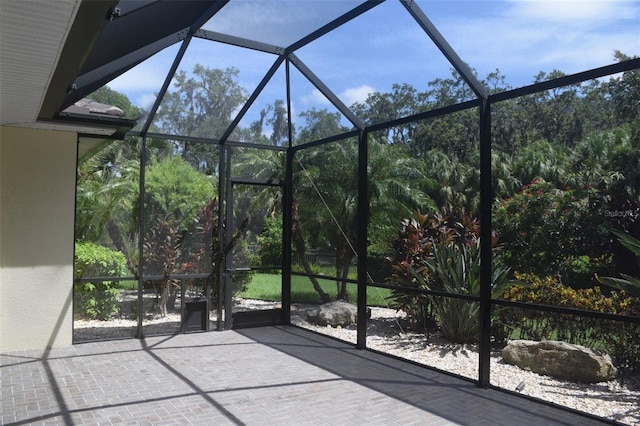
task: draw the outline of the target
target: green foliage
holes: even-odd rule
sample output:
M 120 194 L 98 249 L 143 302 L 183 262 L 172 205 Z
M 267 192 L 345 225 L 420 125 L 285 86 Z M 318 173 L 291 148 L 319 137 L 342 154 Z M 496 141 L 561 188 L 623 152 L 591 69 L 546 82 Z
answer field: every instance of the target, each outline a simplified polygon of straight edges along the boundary
M 150 275 L 159 275 L 166 277 L 174 273 L 199 273 L 211 271 L 213 266 L 213 254 L 215 246 L 213 238 L 217 229 L 218 206 L 213 197 L 214 189 L 212 180 L 178 156 L 172 156 L 157 161 L 148 167 L 145 182 L 145 210 L 146 232 L 144 238 L 145 274 Z M 171 293 L 171 281 L 165 278 L 160 285 L 160 300 L 159 307 L 160 313 L 163 317 L 174 305 L 175 294 Z
M 624 371 L 640 369 L 640 342 L 637 338 L 640 332 L 640 325 L 536 310 L 517 308 L 500 309 L 498 316 L 501 324 L 506 324 L 516 333 L 518 338 L 535 340 L 554 339 L 604 350 L 613 356 L 618 367 Z M 603 294 L 598 287 L 583 289 L 575 289 L 561 284 L 557 278 L 552 276 L 539 277 L 533 274 L 516 274 L 517 279 L 529 285 L 525 287 L 513 287 L 504 292 L 500 298 L 512 301 L 564 307 L 597 312 L 636 316 L 640 315 L 640 299 L 624 292 L 612 292 L 610 296 Z
M 233 244 L 233 254 L 234 264 L 241 268 L 250 266 L 257 263 L 257 259 L 249 252 L 247 241 L 243 237 L 245 230 L 241 228 L 237 233 L 232 244 Z M 255 273 L 255 271 L 249 270 L 239 270 L 232 273 L 232 292 L 234 297 L 243 292 L 246 291 L 247 287 L 252 280 Z
M 391 264 L 393 271 L 391 281 L 401 286 L 421 288 L 423 279 L 418 279 L 413 271 L 423 271 L 431 251 L 431 247 L 435 241 L 443 242 L 451 239 L 451 236 L 460 237 L 455 223 L 451 223 L 448 218 L 436 214 L 426 215 L 417 212 L 415 217 L 403 220 L 397 237 L 392 244 L 392 252 L 388 260 Z M 419 293 L 409 293 L 403 290 L 393 289 L 390 301 L 392 307 L 405 313 L 410 327 L 414 329 L 423 329 L 426 325 L 435 321 L 431 298 Z
M 309 273 L 317 275 L 323 275 L 324 273 L 323 268 L 320 266 L 313 263 L 309 264 Z M 296 265 L 292 265 L 292 272 L 299 273 L 307 273 L 303 267 L 301 265 L 295 264 Z
M 74 317 L 81 318 L 104 320 L 109 319 L 119 311 L 120 291 L 116 281 L 93 281 L 74 284 Z M 75 257 L 74 262 L 75 278 L 101 278 L 122 276 L 126 270 L 126 261 L 123 254 L 95 244 L 90 242 L 77 241 L 75 245 Z
M 350 139 L 338 144 L 324 145 L 318 148 L 302 151 L 298 158 L 300 167 L 293 177 L 296 181 L 295 202 L 299 203 L 305 237 L 311 248 L 318 249 L 328 248 L 336 253 L 336 277 L 346 279 L 355 257 L 354 249 L 357 245 L 358 167 L 358 147 L 356 141 Z M 367 189 L 372 232 L 368 235 L 369 249 L 380 252 L 384 250 L 395 232 L 397 217 L 407 217 L 415 207 L 429 205 L 430 201 L 420 187 L 426 179 L 421 162 L 409 156 L 402 146 L 391 146 L 381 141 L 371 141 L 368 146 L 369 159 L 368 164 L 369 183 Z M 346 282 L 342 281 L 336 296 L 341 299 L 346 298 Z
M 556 189 L 553 184 L 537 178 L 518 193 L 494 206 L 493 222 L 494 228 L 505 248 L 505 261 L 514 271 L 535 273 L 540 275 L 555 274 L 559 275 L 571 284 L 588 283 L 594 272 L 607 261 L 608 247 L 606 243 L 607 225 L 593 194 L 580 195 L 577 191 Z M 588 255 L 589 265 L 585 266 L 585 255 Z
M 127 272 L 126 268 L 124 256 L 120 253 L 98 245 L 91 242 L 81 241 L 77 241 L 75 245 L 75 278 L 98 277 L 118 277 Z
M 563 145 L 552 143 L 544 139 L 538 139 L 523 147 L 514 158 L 512 166 L 514 175 L 523 183 L 531 183 L 539 181 L 547 182 L 558 187 L 563 187 L 566 183 L 569 164 L 568 161 L 571 157 L 570 153 Z
M 176 73 L 173 80 L 174 90 L 170 90 L 166 93 L 155 122 L 163 133 L 197 137 L 220 138 L 230 125 L 237 112 L 248 98 L 248 92 L 238 83 L 239 77 L 239 70 L 232 67 L 221 69 L 209 68 L 197 63 L 190 74 L 183 70 Z M 185 144 L 181 147 L 181 153 L 185 160 L 195 168 L 208 174 L 214 174 L 217 167 L 217 158 L 218 146 L 214 144 Z
M 428 260 L 426 264 L 428 281 L 423 282 L 423 287 L 428 289 L 435 288 L 440 288 L 447 293 L 476 296 L 480 295 L 480 238 L 469 244 L 459 244 L 452 242 L 446 244 L 433 244 L 432 249 L 432 258 Z M 476 341 L 479 336 L 479 303 L 454 298 L 440 297 L 434 300 L 437 315 L 439 319 L 442 333 L 449 341 L 463 343 Z M 493 258 L 492 271 L 492 295 L 501 294 L 510 283 L 509 278 L 510 269 L 502 266 L 500 254 L 496 253 Z
M 299 115 L 305 122 L 297 134 L 296 142 L 301 143 L 311 142 L 347 132 L 349 129 L 340 124 L 341 117 L 340 113 L 332 113 L 325 109 L 317 110 L 313 108 L 309 110 L 301 112 Z
M 167 133 L 191 136 L 211 137 L 220 136 L 231 123 L 235 111 L 245 102 L 248 97 L 246 90 L 238 84 L 239 70 L 232 67 L 225 69 L 212 69 L 199 64 L 194 66 L 193 72 L 188 75 L 185 71 L 179 71 L 174 78 L 175 90 L 168 91 L 163 102 L 163 107 L 158 113 L 158 119 L 161 124 L 161 129 Z
M 144 236 L 143 255 L 146 259 L 145 268 L 145 275 L 159 275 L 165 278 L 160 283 L 160 295 L 159 312 L 163 317 L 174 305 L 175 294 L 171 293 L 171 282 L 167 277 L 174 273 L 201 272 L 211 271 L 213 262 L 213 236 L 217 226 L 218 207 L 213 197 L 213 185 L 208 177 L 194 168 L 178 156 L 171 156 L 156 162 L 147 168 L 145 184 L 145 222 L 146 232 Z
M 480 249 L 479 228 L 475 220 L 467 219 L 462 223 L 453 223 L 437 215 L 422 215 L 418 213 L 415 218 L 405 220 L 399 237 L 394 244 L 393 273 L 392 280 L 399 285 L 433 291 L 438 291 L 458 295 L 479 296 L 480 288 Z M 421 325 L 429 318 L 438 322 L 445 337 L 451 341 L 463 343 L 477 341 L 479 334 L 479 303 L 452 297 L 412 294 L 401 288 L 392 292 L 392 306 L 406 313 L 412 326 Z M 493 257 L 492 274 L 492 294 L 502 294 L 507 285 L 514 283 L 509 280 L 510 269 L 503 266 L 500 252 L 495 252 Z
M 409 155 L 404 147 L 391 145 L 375 140 L 368 143 L 368 194 L 370 221 L 368 241 L 368 251 L 381 253 L 386 252 L 390 241 L 394 238 L 397 232 L 397 221 L 399 217 L 409 217 L 416 209 L 433 207 L 435 203 L 427 194 L 424 189 L 435 184 L 427 176 L 424 162 Z
M 262 232 L 257 237 L 257 242 L 259 246 L 258 252 L 262 266 L 281 266 L 282 260 L 282 214 L 280 213 L 273 216 L 267 217 L 264 223 Z
M 212 180 L 198 171 L 178 156 L 172 156 L 155 163 L 148 167 L 145 178 L 145 205 L 147 217 L 153 220 L 171 219 L 182 228 L 187 228 L 200 208 L 213 198 L 214 188 Z
M 640 113 L 640 72 L 637 68 L 633 70 L 624 72 L 622 76 L 618 76 L 610 80 L 606 85 L 614 105 L 616 106 L 616 118 L 620 123 L 629 120 L 638 120 Z M 638 56 L 631 57 L 618 50 L 614 52 L 615 59 L 620 62 L 621 61 L 637 58 Z
M 557 274 L 571 286 L 589 283 L 595 272 L 620 273 L 623 281 L 637 275 L 637 265 L 608 239 L 608 227 L 615 226 L 638 238 L 632 217 L 639 211 L 640 181 L 640 135 L 638 70 L 629 71 L 605 81 L 595 80 L 583 84 L 553 89 L 492 105 L 492 185 L 497 201 L 492 219 L 503 244 L 508 267 L 545 276 Z M 354 258 L 348 244 L 367 237 L 370 252 L 382 253 L 394 235 L 397 217 L 408 217 L 407 210 L 438 211 L 451 215 L 450 219 L 433 222 L 446 231 L 425 231 L 414 253 L 403 253 L 421 266 L 410 265 L 424 279 L 431 277 L 427 264 L 437 267 L 433 247 L 445 258 L 456 259 L 438 269 L 442 282 L 453 282 L 454 271 L 472 260 L 463 251 L 473 247 L 456 239 L 453 249 L 445 243 L 450 227 L 465 235 L 455 222 L 477 214 L 479 187 L 477 110 L 472 109 L 406 124 L 369 134 L 369 236 L 357 236 L 357 143 L 352 139 L 297 152 L 296 157 L 306 169 L 294 175 L 294 208 L 304 220 L 294 223 L 294 238 L 302 237 L 295 250 L 304 255 L 304 242 L 313 248 L 332 247 L 337 253 L 336 275 L 346 276 Z M 177 158 L 166 161 L 167 169 L 158 171 L 169 151 L 165 142 L 147 170 L 147 229 L 153 229 L 159 238 L 150 253 L 164 244 L 165 258 L 153 260 L 164 270 L 198 270 L 216 254 L 191 257 L 202 249 L 187 240 L 203 222 L 198 217 L 199 209 L 212 198 L 211 192 L 186 187 L 203 188 L 195 169 L 214 175 L 217 165 L 217 147 L 207 144 L 171 144 L 194 170 L 187 170 Z M 138 145 L 117 147 L 115 143 L 79 167 L 78 206 L 78 238 L 99 240 L 110 238 L 116 248 L 125 254 L 130 271 L 136 271 L 138 239 L 151 237 L 138 235 Z M 178 73 L 175 80 L 176 90 L 170 91 L 154 124 L 166 133 L 213 138 L 224 133 L 248 94 L 238 83 L 239 74 L 237 69 L 216 70 L 197 65 L 191 74 Z M 406 84 L 394 85 L 390 93 L 375 93 L 353 109 L 368 124 L 407 116 L 474 98 L 467 84 L 453 71 L 450 78 L 431 80 L 423 93 Z M 288 141 L 285 104 L 278 100 L 264 110 L 259 121 L 233 134 L 243 140 L 282 146 Z M 340 114 L 313 110 L 299 114 L 305 123 L 295 131 L 294 143 L 308 142 L 345 132 Z M 248 170 L 251 178 L 283 178 L 284 161 L 280 153 L 262 157 L 243 154 L 233 170 Z M 400 305 L 418 322 L 437 315 L 432 299 L 397 294 Z M 127 100 L 110 90 L 99 90 L 95 99 L 127 109 Z M 509 88 L 498 70 L 482 82 L 492 94 Z M 324 197 L 345 232 L 342 236 L 332 218 L 320 208 L 315 186 Z M 406 285 L 420 287 L 410 270 L 394 271 Z M 561 71 L 537 74 L 536 82 L 563 76 Z M 623 218 L 605 216 L 622 211 L 631 213 Z M 278 200 L 269 203 L 269 213 L 278 209 Z M 631 59 L 617 51 L 616 60 Z M 525 182 L 533 183 L 515 194 Z M 428 285 L 447 287 L 432 280 Z M 427 167 L 416 166 L 416 158 Z
M 562 284 L 557 277 L 551 276 L 540 277 L 534 274 L 524 274 L 516 273 L 517 279 L 530 284 L 526 287 L 512 287 L 500 296 L 506 300 L 599 311 L 608 311 L 605 299 L 598 288 L 581 289 L 577 290 Z M 534 340 L 555 339 L 592 346 L 597 339 L 596 335 L 588 334 L 598 332 L 592 328 L 593 324 L 576 327 L 572 325 L 572 317 L 567 315 L 515 308 L 501 312 L 501 321 L 518 330 L 520 338 Z
M 248 128 L 236 128 L 233 133 L 233 139 L 235 140 L 259 144 L 279 146 L 285 145 L 289 142 L 287 110 L 283 99 L 276 99 L 273 104 L 267 104 L 260 112 L 260 118 L 251 123 Z M 292 134 L 296 131 L 292 123 Z M 270 127 L 270 129 L 265 129 L 265 125 Z
M 454 156 L 450 156 L 438 149 L 432 149 L 423 154 L 423 160 L 425 164 L 425 170 L 429 170 L 429 176 L 432 180 L 425 189 L 426 194 L 433 200 L 434 208 L 453 217 L 462 217 L 476 211 L 479 203 L 479 183 L 478 162 L 467 163 L 460 161 Z
M 79 240 L 94 241 L 110 240 L 114 247 L 125 255 L 129 274 L 137 275 L 138 251 L 137 245 L 139 229 L 139 153 L 135 143 L 130 140 L 112 143 L 80 165 L 79 164 L 76 197 L 76 217 L 75 238 Z
M 626 292 L 636 297 L 640 297 L 640 278 L 636 278 L 626 274 L 621 273 L 622 278 L 608 277 L 598 277 L 599 282 L 609 286 Z M 622 232 L 614 230 L 613 233 L 617 236 L 620 243 L 634 254 L 639 264 L 640 264 L 640 240 L 634 238 Z

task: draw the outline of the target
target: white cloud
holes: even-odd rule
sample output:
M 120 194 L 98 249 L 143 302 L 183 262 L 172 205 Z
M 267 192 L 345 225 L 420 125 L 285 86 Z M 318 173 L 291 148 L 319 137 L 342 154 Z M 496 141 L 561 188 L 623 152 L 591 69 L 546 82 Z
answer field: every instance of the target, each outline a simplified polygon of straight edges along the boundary
M 301 101 L 303 105 L 307 106 L 311 106 L 319 104 L 320 105 L 330 105 L 330 101 L 317 89 L 313 88 L 310 94 L 301 97 Z
M 576 0 L 529 0 L 525 1 L 519 0 L 508 0 L 509 5 L 507 15 L 519 19 L 524 19 L 532 21 L 560 22 L 565 25 L 575 23 L 582 25 L 590 21 L 599 22 L 613 18 L 628 16 L 633 13 L 634 6 L 632 1 L 616 0 L 592 0 L 588 1 Z
M 166 77 L 166 67 L 158 68 L 147 62 L 143 62 L 117 78 L 113 80 L 108 84 L 111 89 L 121 92 L 138 91 L 159 91 Z
M 640 54 L 640 28 L 637 24 L 640 17 L 640 1 L 587 1 L 565 0 L 556 1 L 536 0 L 509 0 L 500 7 L 476 16 L 457 17 L 450 14 L 437 24 L 444 36 L 463 59 L 478 71 L 480 78 L 484 78 L 488 73 L 498 68 L 515 87 L 530 83 L 539 71 L 549 72 L 555 69 L 568 73 L 578 72 L 612 63 L 614 49 L 630 55 Z
M 348 88 L 336 95 L 346 106 L 350 106 L 357 102 L 362 103 L 367 99 L 368 95 L 376 91 L 374 88 L 368 85 L 361 85 L 356 87 Z M 330 101 L 317 89 L 313 89 L 310 94 L 301 97 L 302 104 L 308 107 L 320 107 L 331 105 Z
M 368 95 L 375 92 L 374 88 L 368 85 L 362 85 L 353 88 L 349 88 L 342 92 L 339 96 L 347 106 L 352 105 L 357 102 L 362 103 L 367 99 Z

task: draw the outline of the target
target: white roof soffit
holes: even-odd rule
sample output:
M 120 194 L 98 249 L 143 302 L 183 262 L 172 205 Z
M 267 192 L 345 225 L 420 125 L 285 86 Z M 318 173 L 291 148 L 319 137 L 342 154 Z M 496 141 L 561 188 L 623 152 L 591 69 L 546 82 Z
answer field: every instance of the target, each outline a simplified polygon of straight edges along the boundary
M 68 34 L 80 5 L 80 0 L 52 0 L 42 1 L 0 0 L 0 124 L 4 125 L 33 123 L 37 120 L 40 109 L 57 65 Z
M 95 42 L 108 20 L 108 12 L 117 4 L 117 0 L 0 0 L 0 125 L 75 132 L 102 136 L 114 134 L 123 123 L 103 123 L 90 117 L 84 120 L 70 120 L 57 115 L 68 91 L 78 74 Z

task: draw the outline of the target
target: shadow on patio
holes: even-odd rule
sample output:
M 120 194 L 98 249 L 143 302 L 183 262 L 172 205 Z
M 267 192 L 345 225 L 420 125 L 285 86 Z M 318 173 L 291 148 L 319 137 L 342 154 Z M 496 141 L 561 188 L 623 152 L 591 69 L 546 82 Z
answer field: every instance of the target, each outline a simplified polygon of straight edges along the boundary
M 234 331 L 187 334 L 84 344 L 47 351 L 27 351 L 2 354 L 2 424 L 132 424 L 474 424 L 546 424 L 596 425 L 602 422 L 494 390 L 480 389 L 473 383 L 369 351 L 358 350 L 349 345 L 294 327 L 264 327 Z

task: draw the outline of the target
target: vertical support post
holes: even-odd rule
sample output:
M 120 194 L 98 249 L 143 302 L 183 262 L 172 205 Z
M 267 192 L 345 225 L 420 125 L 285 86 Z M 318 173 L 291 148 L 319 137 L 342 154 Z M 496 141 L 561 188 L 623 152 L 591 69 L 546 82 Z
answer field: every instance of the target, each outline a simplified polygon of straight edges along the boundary
M 287 98 L 288 136 L 288 141 L 289 145 L 285 155 L 285 181 L 283 198 L 282 231 L 282 291 L 281 295 L 282 313 L 282 322 L 287 325 L 291 323 L 291 291 L 292 233 L 293 183 L 293 158 L 295 154 L 292 149 L 293 141 L 292 116 L 291 111 L 290 63 L 287 57 L 285 64 L 285 70 Z
M 144 254 L 145 218 L 145 205 L 144 200 L 146 161 L 146 135 L 141 137 L 140 156 L 139 197 L 139 220 L 138 257 L 138 281 L 137 320 L 136 337 L 140 339 L 144 339 L 143 327 L 143 323 L 142 319 L 144 314 L 143 294 L 144 282 Z
M 227 147 L 226 168 L 227 173 L 226 186 L 226 197 L 225 232 L 226 236 L 223 255 L 225 260 L 224 288 L 225 302 L 225 324 L 224 328 L 228 330 L 232 328 L 233 318 L 232 312 L 233 282 L 232 276 L 233 258 L 232 238 L 233 232 L 233 206 L 234 202 L 233 195 L 231 175 L 231 153 Z
M 291 283 L 292 243 L 292 229 L 293 191 L 293 158 L 295 154 L 290 145 L 286 153 L 285 178 L 283 211 L 282 254 L 283 257 L 282 262 L 282 318 L 283 324 L 291 324 Z
M 292 115 L 291 111 L 292 109 L 290 79 L 290 63 L 287 57 L 285 64 L 285 81 L 286 85 L 287 105 L 287 120 L 288 142 L 288 147 L 291 148 L 293 144 L 293 134 Z
M 181 316 L 181 331 L 182 333 L 186 333 L 186 303 L 185 305 L 186 289 L 185 278 L 181 278 L 180 280 L 181 296 L 181 304 L 180 308 Z
M 358 220 L 357 235 L 357 279 L 358 283 L 357 300 L 357 348 L 362 349 L 366 349 L 367 309 L 367 250 L 369 209 L 368 190 L 368 134 L 364 131 L 360 131 L 358 141 L 358 193 L 357 216 Z
M 210 331 L 211 327 L 210 326 L 211 319 L 210 318 L 210 312 L 212 308 L 211 299 L 211 291 L 213 283 L 212 274 L 209 277 L 205 279 L 205 299 L 207 302 L 207 310 L 206 317 L 207 315 L 205 331 Z
M 490 384 L 490 366 L 491 320 L 492 254 L 491 242 L 492 230 L 491 212 L 493 199 L 491 177 L 491 115 L 490 102 L 488 98 L 483 98 L 480 108 L 480 248 L 481 252 L 480 289 L 480 304 L 479 369 L 479 386 L 487 388 Z
M 217 293 L 217 308 L 216 329 L 222 331 L 222 318 L 224 294 L 225 272 L 224 257 L 225 243 L 226 239 L 224 219 L 224 208 L 226 204 L 225 194 L 226 150 L 224 146 L 220 144 L 219 155 L 219 169 L 218 192 L 218 247 L 217 256 L 215 260 L 218 275 L 217 284 L 218 282 Z

